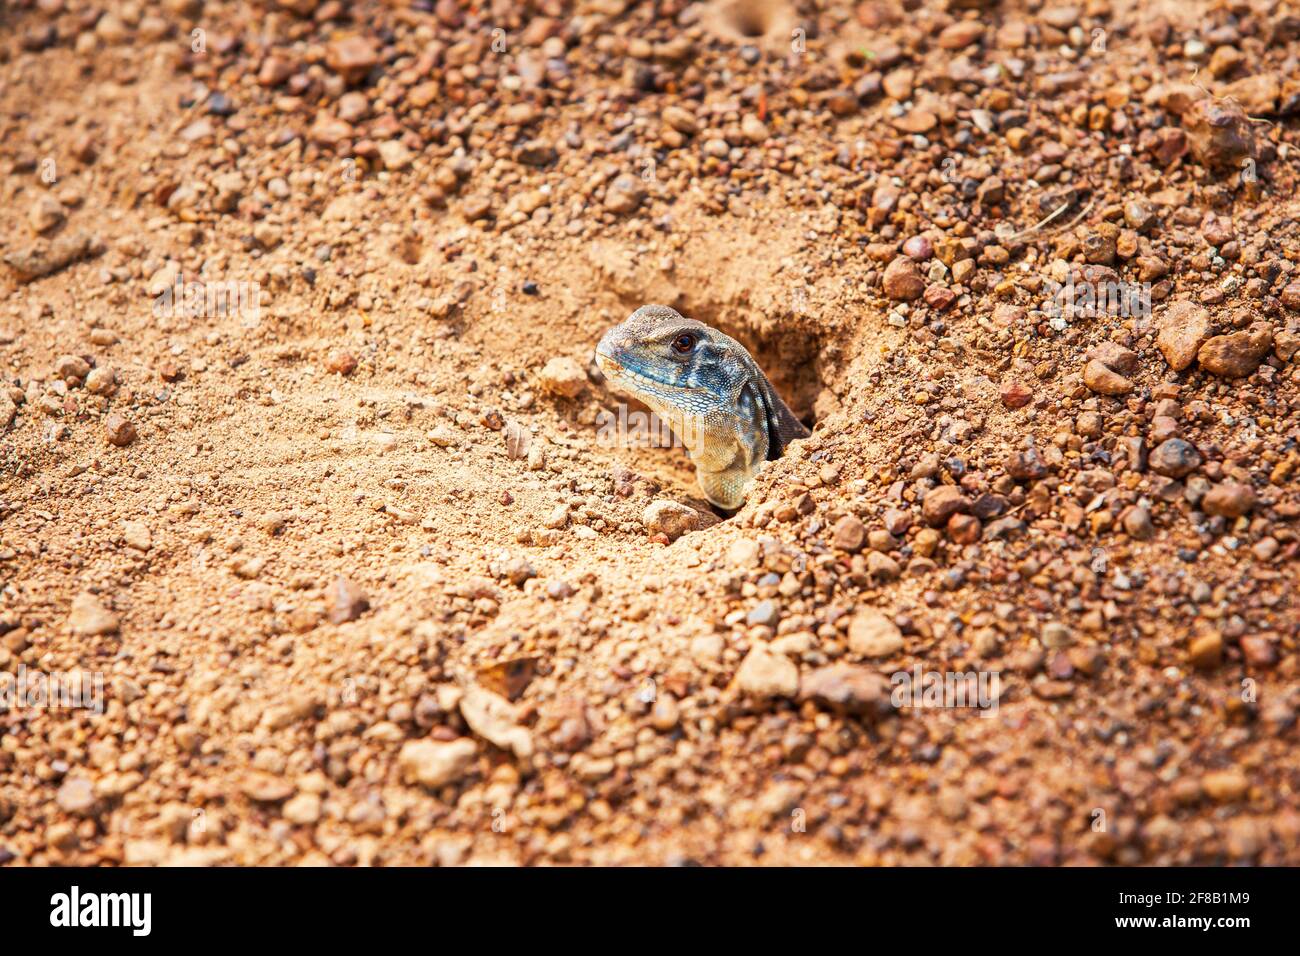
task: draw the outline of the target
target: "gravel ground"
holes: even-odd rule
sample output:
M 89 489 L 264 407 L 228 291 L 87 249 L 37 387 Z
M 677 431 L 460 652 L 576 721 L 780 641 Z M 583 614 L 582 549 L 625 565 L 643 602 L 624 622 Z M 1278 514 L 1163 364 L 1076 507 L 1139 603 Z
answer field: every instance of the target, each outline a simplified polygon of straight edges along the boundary
M 0 863 L 47 864 L 1300 864 L 1296 754 L 1300 436 L 1300 18 L 1287 3 L 957 0 L 656 2 L 18 1 L 0 15 L 0 782 Z M 764 470 L 740 513 L 722 521 L 706 507 L 683 450 L 610 440 L 629 416 L 591 361 L 599 335 L 644 302 L 664 302 L 743 341 L 814 435 Z M 982 706 L 900 693 L 900 676 L 972 674 Z

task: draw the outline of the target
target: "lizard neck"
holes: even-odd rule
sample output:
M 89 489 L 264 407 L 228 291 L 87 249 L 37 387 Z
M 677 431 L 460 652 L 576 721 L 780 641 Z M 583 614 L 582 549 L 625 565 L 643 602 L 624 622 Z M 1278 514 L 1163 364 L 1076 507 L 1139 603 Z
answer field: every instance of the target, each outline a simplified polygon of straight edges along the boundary
M 765 407 L 768 436 L 767 460 L 776 460 L 784 454 L 789 443 L 797 439 L 809 437 L 810 432 L 798 419 L 777 393 L 761 369 L 751 361 L 750 366 L 751 375 Z

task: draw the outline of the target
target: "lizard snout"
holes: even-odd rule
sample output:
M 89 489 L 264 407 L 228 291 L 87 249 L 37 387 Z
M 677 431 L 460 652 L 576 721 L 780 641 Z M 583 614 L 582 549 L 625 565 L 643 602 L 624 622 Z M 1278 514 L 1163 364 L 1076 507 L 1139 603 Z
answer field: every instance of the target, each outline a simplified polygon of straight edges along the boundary
M 627 336 L 618 326 L 608 330 L 602 337 L 596 347 L 596 354 L 611 357 L 621 348 L 627 347 Z
M 595 351 L 597 365 L 605 372 L 609 372 L 611 366 L 624 367 L 632 342 L 629 336 L 619 327 L 615 327 L 606 332 L 597 345 Z

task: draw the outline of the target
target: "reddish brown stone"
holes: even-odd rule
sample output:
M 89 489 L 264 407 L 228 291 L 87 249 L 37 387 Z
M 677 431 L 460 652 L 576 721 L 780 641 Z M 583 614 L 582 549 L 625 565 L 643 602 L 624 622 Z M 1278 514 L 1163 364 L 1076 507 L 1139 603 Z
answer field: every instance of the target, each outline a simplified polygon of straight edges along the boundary
M 1209 514 L 1232 518 L 1244 516 L 1256 507 L 1257 497 L 1252 486 L 1243 483 L 1227 481 L 1216 485 L 1209 490 L 1202 499 L 1201 505 L 1204 511 Z
M 1206 97 L 1192 104 L 1183 117 L 1183 127 L 1193 156 L 1203 167 L 1218 172 L 1237 170 L 1255 154 L 1254 138 L 1249 119 L 1239 104 L 1231 100 Z
M 925 292 L 925 283 L 916 265 L 915 261 L 908 257 L 897 257 L 885 270 L 883 280 L 884 291 L 889 298 L 900 301 L 909 301 L 920 297 Z
M 137 434 L 134 424 L 118 413 L 111 413 L 105 418 L 104 423 L 107 439 L 110 444 L 120 447 L 126 447 L 136 440 Z
M 970 511 L 971 501 L 954 485 L 941 485 L 930 490 L 923 499 L 922 510 L 924 519 L 933 526 L 946 525 L 953 514 Z
M 369 38 L 353 35 L 336 40 L 329 45 L 326 55 L 326 64 L 350 83 L 360 82 L 378 62 L 378 54 L 374 44 Z
M 1013 409 L 1019 409 L 1029 404 L 1035 396 L 1031 388 L 1020 381 L 1012 380 L 1003 383 L 1000 390 L 1000 398 L 1004 406 Z

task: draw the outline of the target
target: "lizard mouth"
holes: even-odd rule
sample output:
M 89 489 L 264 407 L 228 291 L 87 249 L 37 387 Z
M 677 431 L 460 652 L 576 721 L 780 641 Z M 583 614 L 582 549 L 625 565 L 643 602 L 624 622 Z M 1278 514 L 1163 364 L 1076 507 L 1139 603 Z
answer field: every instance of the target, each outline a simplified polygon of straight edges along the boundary
M 660 379 L 637 368 L 624 351 L 616 347 L 607 347 L 602 342 L 595 352 L 598 366 L 606 376 L 616 382 L 652 386 L 677 392 L 690 391 L 690 389 Z

